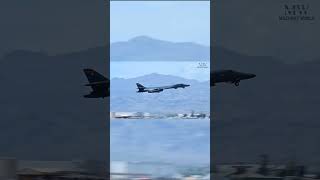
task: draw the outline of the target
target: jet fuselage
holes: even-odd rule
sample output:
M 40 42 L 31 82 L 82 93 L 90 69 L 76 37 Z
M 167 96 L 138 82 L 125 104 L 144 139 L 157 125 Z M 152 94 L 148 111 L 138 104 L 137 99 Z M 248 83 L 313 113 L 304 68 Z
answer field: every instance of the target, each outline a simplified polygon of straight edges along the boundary
M 163 90 L 168 89 L 173 89 L 184 88 L 189 86 L 191 85 L 183 84 L 176 84 L 169 86 L 152 87 L 146 87 L 138 83 L 136 83 L 138 90 L 137 92 L 142 93 L 140 92 L 156 93 L 162 92 Z
M 234 85 L 239 86 L 240 81 L 243 80 L 250 79 L 256 77 L 256 75 L 251 73 L 247 73 L 239 72 L 232 70 L 219 70 L 221 71 L 216 71 L 212 73 L 211 74 L 210 81 L 211 86 L 215 86 L 216 83 L 223 83 L 221 82 L 236 84 Z

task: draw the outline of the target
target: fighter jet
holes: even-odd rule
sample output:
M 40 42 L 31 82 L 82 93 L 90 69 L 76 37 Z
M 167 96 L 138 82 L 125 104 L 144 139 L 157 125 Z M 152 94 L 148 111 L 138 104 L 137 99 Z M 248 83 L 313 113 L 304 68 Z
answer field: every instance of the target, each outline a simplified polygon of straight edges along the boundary
M 210 82 L 211 86 L 215 86 L 216 83 L 222 83 L 222 82 L 235 84 L 235 86 L 239 86 L 240 81 L 243 80 L 250 79 L 256 77 L 256 75 L 255 74 L 239 72 L 232 70 L 219 70 L 221 71 L 216 71 L 212 73 L 211 72 Z
M 109 96 L 110 87 L 110 83 L 109 79 L 108 79 L 94 70 L 90 69 L 85 69 L 83 70 L 89 82 L 90 83 L 85 85 L 85 86 L 89 86 L 91 87 L 93 91 L 89 94 L 88 95 L 84 95 L 85 98 L 103 98 Z
M 177 84 L 169 86 L 155 87 L 146 87 L 138 83 L 136 83 L 138 91 L 137 92 L 139 93 L 144 92 L 153 93 L 157 93 L 161 92 L 165 89 L 173 89 L 184 88 L 189 86 L 191 85 L 183 84 Z

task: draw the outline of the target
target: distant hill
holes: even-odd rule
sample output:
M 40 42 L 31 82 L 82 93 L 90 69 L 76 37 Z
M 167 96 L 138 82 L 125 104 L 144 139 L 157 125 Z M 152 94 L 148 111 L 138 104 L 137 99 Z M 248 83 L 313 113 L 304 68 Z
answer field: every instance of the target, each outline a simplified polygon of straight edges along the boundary
M 210 49 L 209 47 L 190 42 L 178 42 L 178 43 L 160 40 L 154 39 L 150 37 L 144 36 L 139 36 L 125 42 L 116 42 L 111 44 L 111 50 L 110 48 L 111 56 L 111 60 L 114 61 L 155 61 L 159 60 L 164 61 L 206 61 L 210 61 Z
M 210 104 L 210 90 L 209 81 L 203 82 L 199 82 L 195 80 L 185 79 L 180 77 L 168 75 L 163 75 L 155 73 L 135 78 L 125 79 L 119 78 L 115 78 L 111 79 L 111 94 L 110 98 L 111 104 L 111 111 L 131 111 L 154 112 L 164 113 L 173 112 L 179 113 L 186 112 L 191 112 L 192 110 L 205 112 L 209 112 Z M 181 83 L 192 85 L 183 89 L 171 89 L 165 90 L 160 93 L 137 93 L 137 88 L 136 84 L 137 82 L 150 87 L 171 85 Z
M 16 157 L 17 159 L 32 160 L 65 160 L 80 159 L 107 160 L 108 144 L 107 131 L 108 103 L 108 99 L 99 99 L 93 100 L 82 98 L 83 95 L 89 93 L 91 89 L 83 85 L 88 83 L 81 69 L 89 67 L 93 68 L 106 75 L 106 70 L 107 64 L 104 60 L 104 55 L 103 51 L 92 51 L 91 49 L 81 52 L 77 52 L 55 56 L 48 56 L 46 53 L 21 50 L 14 51 L 5 55 L 0 61 L 0 79 L 2 83 L 0 97 L 0 157 Z

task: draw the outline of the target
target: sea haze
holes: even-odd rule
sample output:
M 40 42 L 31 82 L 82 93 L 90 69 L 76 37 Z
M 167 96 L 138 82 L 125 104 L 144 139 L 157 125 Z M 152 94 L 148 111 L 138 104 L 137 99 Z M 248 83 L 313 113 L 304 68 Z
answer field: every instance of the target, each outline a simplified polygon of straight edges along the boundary
M 199 81 L 208 81 L 210 78 L 210 62 L 208 61 L 149 61 L 151 62 L 144 61 L 110 61 L 110 74 L 111 78 L 132 78 L 149 74 L 155 73 L 178 76 L 188 79 L 195 79 Z

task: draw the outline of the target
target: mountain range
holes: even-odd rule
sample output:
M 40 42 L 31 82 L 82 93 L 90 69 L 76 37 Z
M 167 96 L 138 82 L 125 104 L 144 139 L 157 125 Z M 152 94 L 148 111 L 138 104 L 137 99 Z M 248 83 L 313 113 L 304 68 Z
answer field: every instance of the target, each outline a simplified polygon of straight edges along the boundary
M 320 84 L 318 78 L 320 74 L 320 59 L 309 62 L 305 62 L 296 64 L 288 64 L 284 63 L 280 60 L 270 57 L 249 56 L 231 51 L 221 47 L 215 47 L 213 51 L 215 61 L 210 66 L 219 69 L 233 69 L 239 71 L 248 72 L 256 74 L 256 78 L 250 80 L 242 81 L 239 87 L 221 84 L 211 88 L 211 112 L 213 112 L 213 127 L 211 131 L 212 149 L 214 152 L 214 158 L 216 163 L 235 162 L 256 162 L 261 154 L 268 154 L 272 162 L 286 163 L 293 160 L 303 164 L 315 164 L 319 165 L 320 160 L 317 155 L 320 151 L 320 146 L 317 141 L 320 137 L 319 129 L 320 127 L 320 111 L 318 111 L 320 103 Z
M 0 60 L 0 79 L 2 83 L 0 97 L 0 125 L 1 129 L 0 134 L 0 157 L 14 157 L 18 159 L 29 160 L 68 160 L 79 159 L 106 160 L 109 147 L 108 138 L 106 137 L 108 124 L 107 120 L 109 104 L 107 100 L 98 99 L 94 100 L 86 99 L 81 96 L 88 93 L 92 90 L 84 85 L 88 82 L 82 71 L 83 68 L 93 68 L 105 75 L 108 65 L 104 58 L 104 51 L 86 50 L 88 51 L 53 56 L 49 56 L 45 53 L 20 50 L 9 53 Z
M 108 99 L 85 99 L 81 96 L 91 91 L 88 87 L 83 86 L 87 81 L 82 71 L 83 68 L 92 68 L 107 75 L 108 64 L 105 57 L 105 47 L 98 47 L 86 50 L 53 56 L 49 56 L 45 53 L 20 50 L 9 53 L 0 60 L 0 79 L 2 83 L 0 98 L 1 127 L 0 136 L 0 156 L 13 156 L 21 159 L 54 160 L 87 159 L 99 159 L 106 158 L 109 144 L 106 130 L 109 126 L 107 121 L 109 104 Z M 318 164 L 320 160 L 318 156 L 320 149 L 319 139 L 320 117 L 319 106 L 320 102 L 319 91 L 320 59 L 308 62 L 293 64 L 287 64 L 281 60 L 265 56 L 252 56 L 239 53 L 220 47 L 213 47 L 211 51 L 213 57 L 212 68 L 217 69 L 231 69 L 253 73 L 257 75 L 254 79 L 242 81 L 238 87 L 228 84 L 220 84 L 211 88 L 211 106 L 212 115 L 211 136 L 214 163 L 257 161 L 259 154 L 269 154 L 270 161 L 281 162 L 286 162 L 293 159 L 304 164 Z M 130 87 L 123 89 L 117 89 L 115 96 L 120 96 L 120 91 L 132 91 L 132 95 L 138 95 L 134 92 L 136 79 L 131 79 Z M 158 94 L 163 98 L 157 100 L 169 102 L 165 97 L 171 93 L 186 92 L 192 90 L 187 88 L 176 91 L 172 90 Z M 112 93 L 110 101 L 115 102 L 113 109 L 122 109 L 121 102 L 127 102 L 127 98 L 114 99 Z M 117 86 L 121 87 L 128 80 L 120 79 L 113 79 L 111 86 L 111 93 Z M 142 98 L 138 107 L 143 109 L 147 94 L 140 94 Z M 182 103 L 187 108 L 189 95 L 185 95 Z M 140 79 L 146 86 L 154 83 Z M 175 53 L 184 56 L 184 51 Z M 192 91 L 192 98 L 198 98 Z M 169 107 L 176 108 L 173 103 Z M 153 73 L 152 77 L 159 76 Z
M 193 110 L 196 112 L 210 112 L 210 81 L 200 82 L 196 80 L 186 79 L 176 76 L 153 73 L 139 77 L 127 79 L 119 78 L 115 78 L 111 79 L 110 100 L 110 111 L 117 112 L 124 112 L 128 111 L 139 112 L 168 113 L 189 113 Z M 165 86 L 182 83 L 191 85 L 190 87 L 175 89 L 169 89 L 159 93 L 137 93 L 137 88 L 136 83 L 138 82 L 146 87 Z

